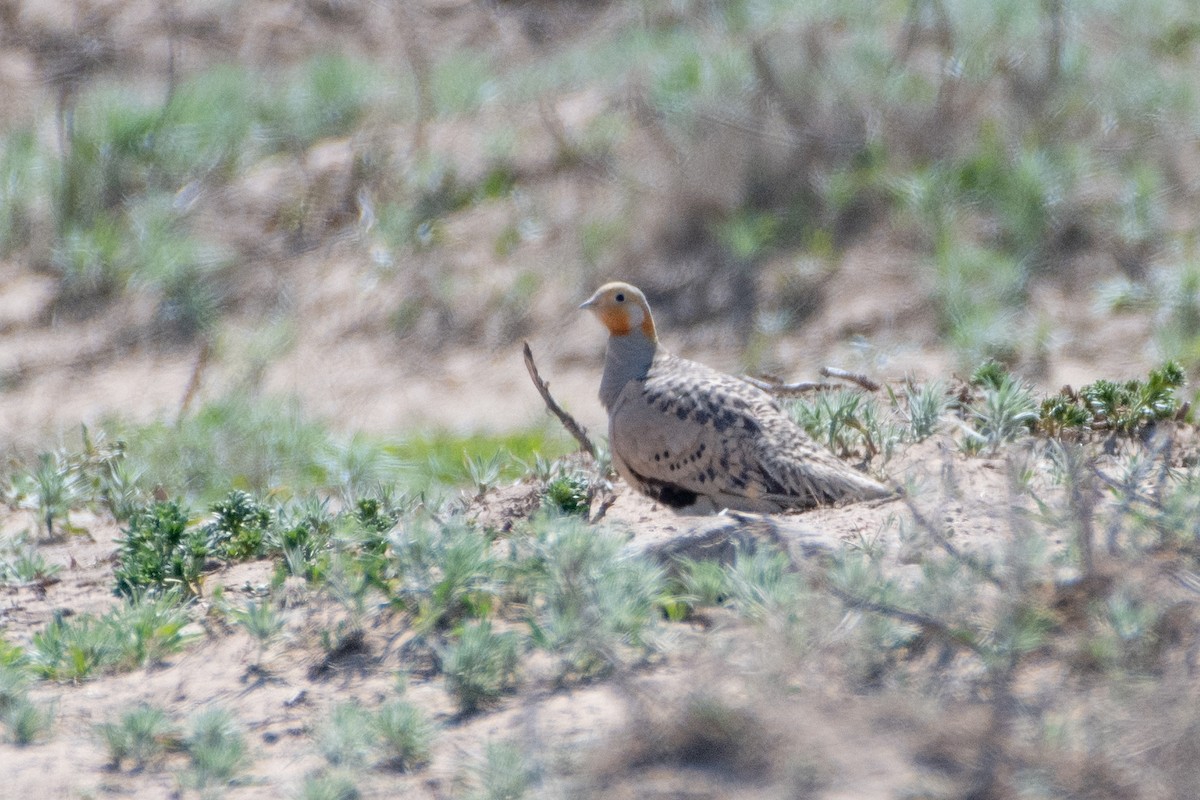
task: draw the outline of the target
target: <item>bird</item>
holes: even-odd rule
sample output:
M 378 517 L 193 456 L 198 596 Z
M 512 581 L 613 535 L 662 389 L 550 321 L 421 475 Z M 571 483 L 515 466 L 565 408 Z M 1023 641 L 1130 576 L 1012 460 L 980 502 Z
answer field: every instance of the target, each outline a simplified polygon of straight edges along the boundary
M 598 398 L 608 413 L 610 453 L 617 474 L 635 489 L 668 507 L 700 513 L 725 510 L 758 513 L 774 513 L 892 496 L 892 490 L 848 465 L 813 440 L 781 407 L 773 396 L 744 380 L 670 353 L 659 342 L 653 316 L 644 293 L 627 282 L 610 282 L 602 286 L 579 307 L 593 313 L 610 332 Z

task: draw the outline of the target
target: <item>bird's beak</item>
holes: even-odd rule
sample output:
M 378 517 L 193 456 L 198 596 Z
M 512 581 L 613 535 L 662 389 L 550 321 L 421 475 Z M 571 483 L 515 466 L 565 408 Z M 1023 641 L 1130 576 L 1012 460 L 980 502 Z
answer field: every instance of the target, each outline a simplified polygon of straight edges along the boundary
M 578 307 L 580 310 L 594 310 L 599 299 L 598 295 L 594 295 Z

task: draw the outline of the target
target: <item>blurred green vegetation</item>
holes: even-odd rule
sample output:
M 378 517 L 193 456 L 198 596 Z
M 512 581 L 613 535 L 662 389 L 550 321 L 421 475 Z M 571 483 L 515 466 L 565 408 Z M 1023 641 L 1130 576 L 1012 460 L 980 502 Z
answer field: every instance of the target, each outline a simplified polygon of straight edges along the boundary
M 396 439 L 357 434 L 346 438 L 303 413 L 295 399 L 233 395 L 206 403 L 174 424 L 161 421 L 137 426 L 113 421 L 108 427 L 109 436 L 123 441 L 129 470 L 153 486 L 160 485 L 172 496 L 180 495 L 201 503 L 213 503 L 233 488 L 284 499 L 320 492 L 354 499 L 387 485 L 412 494 L 447 491 L 485 477 L 489 486 L 521 477 L 537 455 L 555 458 L 573 449 L 565 434 L 546 426 L 498 434 L 437 431 L 412 432 Z M 479 465 L 494 461 L 496 468 L 491 476 L 478 475 Z
M 502 42 L 444 51 L 413 41 L 413 64 L 327 52 L 269 72 L 234 64 L 212 66 L 182 79 L 164 98 L 114 81 L 85 86 L 73 101 L 71 133 L 64 154 L 27 126 L 0 139 L 0 256 L 20 257 L 59 276 L 63 306 L 77 307 L 136 288 L 157 292 L 164 325 L 186 338 L 217 324 L 240 268 L 237 246 L 197 219 L 221 189 L 267 157 L 288 154 L 303 163 L 305 151 L 324 137 L 354 137 L 357 163 L 350 193 L 374 233 L 363 241 L 387 265 L 452 245 L 442 219 L 470 205 L 538 194 L 540 177 L 513 166 L 520 135 L 500 109 L 524 109 L 551 129 L 560 167 L 605 165 L 620 201 L 577 227 L 579 257 L 588 273 L 605 272 L 635 241 L 651 204 L 666 202 L 675 213 L 655 246 L 686 262 L 684 284 L 742 280 L 781 255 L 836 264 L 842 251 L 865 231 L 887 229 L 912 251 L 913 280 L 931 297 L 940 331 L 963 369 L 989 356 L 1011 363 L 1036 360 L 1045 337 L 1028 309 L 1032 282 L 1066 275 L 1073 256 L 1105 258 L 1142 291 L 1138 312 L 1155 314 L 1159 356 L 1178 359 L 1193 373 L 1200 364 L 1200 324 L 1193 318 L 1195 238 L 1175 221 L 1195 193 L 1185 179 L 1200 116 L 1194 77 L 1200 56 L 1192 8 L 1178 0 L 996 3 L 742 0 L 718 4 L 687 0 L 671 4 L 615 3 L 600 27 L 533 54 L 510 52 Z M 456 318 L 445 281 L 421 279 L 397 302 L 395 331 L 444 337 L 446 326 L 468 332 L 479 322 Z M 484 164 L 467 167 L 423 141 L 424 125 L 464 119 L 480 137 Z M 582 130 L 563 127 L 547 102 L 586 89 L 613 99 Z M 760 291 L 753 300 L 784 329 L 807 316 L 792 294 Z M 528 219 L 511 222 L 494 237 L 496 259 L 511 257 L 537 226 Z M 636 191 L 644 159 L 669 179 L 652 197 Z M 281 199 L 283 229 L 303 227 L 306 198 Z M 418 126 L 414 148 L 403 152 L 381 131 L 396 124 Z M 707 308 L 708 315 L 734 314 L 738 309 Z

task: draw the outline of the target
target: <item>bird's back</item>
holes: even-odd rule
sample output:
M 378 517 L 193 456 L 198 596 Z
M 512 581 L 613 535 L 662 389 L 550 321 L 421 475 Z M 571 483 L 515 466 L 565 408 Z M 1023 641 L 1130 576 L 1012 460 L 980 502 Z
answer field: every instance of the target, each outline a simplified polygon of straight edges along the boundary
M 610 439 L 615 465 L 624 478 L 649 495 L 671 506 L 684 507 L 708 499 L 715 507 L 764 512 L 888 496 L 890 490 L 840 461 L 810 438 L 768 394 L 742 380 L 659 350 L 644 378 L 627 381 L 610 405 Z

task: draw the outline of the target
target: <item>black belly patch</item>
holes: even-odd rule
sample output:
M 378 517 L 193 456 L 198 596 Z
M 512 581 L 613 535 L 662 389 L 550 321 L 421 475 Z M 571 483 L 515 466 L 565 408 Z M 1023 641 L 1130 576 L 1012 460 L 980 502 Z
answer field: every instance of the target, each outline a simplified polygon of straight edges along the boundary
M 647 477 L 631 470 L 629 471 L 637 481 L 641 490 L 653 499 L 672 508 L 682 508 L 695 504 L 700 494 L 696 492 L 669 482 Z

